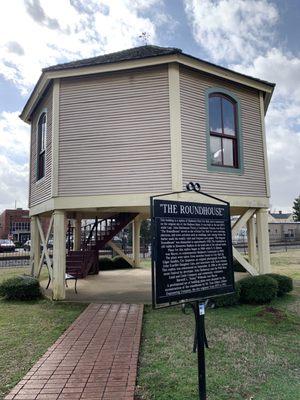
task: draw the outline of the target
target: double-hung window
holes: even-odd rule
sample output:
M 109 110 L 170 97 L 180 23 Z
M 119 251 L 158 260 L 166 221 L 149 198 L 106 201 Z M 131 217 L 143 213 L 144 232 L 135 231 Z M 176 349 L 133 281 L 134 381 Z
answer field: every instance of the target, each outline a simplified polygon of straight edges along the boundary
M 43 112 L 40 116 L 38 121 L 37 134 L 37 180 L 39 180 L 45 176 L 45 163 L 46 141 L 47 117 L 46 112 Z
M 237 102 L 232 98 L 222 93 L 211 93 L 209 96 L 209 126 L 210 148 L 210 165 L 214 166 L 234 168 L 239 168 L 238 141 Z

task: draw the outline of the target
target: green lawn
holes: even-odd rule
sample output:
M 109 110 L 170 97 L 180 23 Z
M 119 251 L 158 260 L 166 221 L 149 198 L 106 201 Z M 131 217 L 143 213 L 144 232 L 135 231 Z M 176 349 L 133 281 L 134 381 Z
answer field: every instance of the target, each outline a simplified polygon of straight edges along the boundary
M 296 301 L 296 293 L 280 301 L 275 301 L 271 306 L 282 311 L 269 312 L 262 306 L 246 306 L 209 310 L 206 315 L 206 326 L 210 349 L 206 351 L 207 367 L 207 388 L 209 400 L 296 400 L 300 392 L 299 368 L 300 328 L 300 317 L 286 310 L 288 305 Z M 178 307 L 154 311 L 147 306 L 144 317 L 143 335 L 138 384 L 139 399 L 180 400 L 197 400 L 197 366 L 196 355 L 192 353 L 194 319 L 193 315 L 184 315 Z
M 5 393 L 9 391 L 26 373 L 37 360 L 48 348 L 66 329 L 82 311 L 87 306 L 81 304 L 55 303 L 45 300 L 33 302 L 7 302 L 2 300 L 0 303 L 0 398 L 2 399 Z
M 21 379 L 38 359 L 48 348 L 68 327 L 87 305 L 80 304 L 56 303 L 45 300 L 26 302 L 11 302 L 0 300 L 0 399 L 3 399 L 5 394 Z M 4 279 L 23 273 L 29 273 L 29 267 L 22 268 L 4 268 L 0 269 L 0 282 Z
M 294 400 L 298 398 L 300 390 L 299 356 L 300 340 L 300 287 L 298 281 L 293 293 L 275 301 L 271 305 L 273 309 L 268 309 L 264 306 L 242 306 L 208 310 L 206 317 L 207 332 L 210 348 L 206 351 L 207 369 L 207 384 L 208 400 Z M 194 319 L 192 315 L 184 315 L 179 308 L 173 308 L 152 311 L 151 307 L 145 307 L 143 332 L 138 383 L 138 400 L 198 400 L 197 387 L 197 362 L 196 355 L 192 353 Z M 271 255 L 272 271 L 288 275 L 296 280 L 300 280 L 300 249 Z
M 30 268 L 29 266 L 25 266 L 23 267 L 1 268 L 0 269 L 0 283 L 4 280 L 19 275 L 24 275 L 22 274 L 30 275 Z M 47 267 L 43 267 L 42 272 L 41 270 L 40 280 L 43 280 L 48 278 L 48 272 L 46 268 Z
M 272 307 L 279 310 L 275 313 L 264 311 L 264 307 L 242 306 L 212 310 L 208 310 L 206 317 L 207 331 L 210 349 L 206 351 L 207 361 L 207 380 L 208 400 L 295 400 L 300 390 L 299 357 L 296 350 L 299 346 L 300 316 L 300 286 L 297 286 L 293 293 L 272 303 Z M 197 400 L 197 379 L 196 356 L 192 351 L 194 321 L 192 315 L 185 315 L 177 308 L 155 311 L 146 306 L 145 311 L 138 383 L 138 400 Z M 34 302 L 8 302 L 1 300 L 0 305 L 0 400 L 17 383 L 36 361 L 82 311 L 86 305 L 75 303 L 55 303 L 45 300 Z M 272 254 L 271 261 L 274 272 L 284 273 L 298 279 L 300 266 L 300 250 L 291 252 Z M 29 267 L 22 268 L 0 269 L 0 280 L 23 273 L 29 273 Z M 146 267 L 150 267 L 150 262 L 148 258 L 141 263 Z M 46 268 L 42 274 L 44 280 L 47 276 Z
M 284 274 L 289 276 L 296 280 L 300 280 L 300 249 L 296 250 L 290 250 L 287 252 L 283 252 L 279 253 L 271 254 L 271 259 L 272 271 L 280 274 Z

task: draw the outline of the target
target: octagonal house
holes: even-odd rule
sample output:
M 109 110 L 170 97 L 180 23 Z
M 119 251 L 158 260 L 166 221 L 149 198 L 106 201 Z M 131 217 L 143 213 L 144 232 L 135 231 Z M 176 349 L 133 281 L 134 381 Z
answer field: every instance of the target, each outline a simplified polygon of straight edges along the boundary
M 235 258 L 252 274 L 269 272 L 270 266 L 267 217 L 270 195 L 264 117 L 274 89 L 274 84 L 235 72 L 183 53 L 180 49 L 152 46 L 148 45 L 114 53 L 45 68 L 21 114 L 21 119 L 31 125 L 30 179 L 29 202 L 32 234 L 31 261 L 34 274 L 38 275 L 40 268 L 45 259 L 52 276 L 53 299 L 65 299 L 65 271 L 88 273 L 98 258 L 98 251 L 106 244 L 113 246 L 112 237 L 133 220 L 133 260 L 128 260 L 135 266 L 139 265 L 139 236 L 141 220 L 150 217 L 149 197 L 154 194 L 183 190 L 188 181 L 199 181 L 203 191 L 230 201 L 231 215 L 239 215 L 232 227 L 233 235 L 243 226 L 247 224 L 249 256 L 249 263 L 233 248 Z M 74 251 L 66 253 L 66 219 L 74 220 Z M 95 222 L 88 235 L 81 235 L 81 219 L 94 218 Z M 175 196 L 176 200 L 201 201 L 201 195 L 190 193 Z M 50 259 L 46 244 L 53 232 L 53 260 Z M 46 235 L 41 224 L 41 216 L 51 217 Z M 40 240 L 46 249 L 41 253 Z

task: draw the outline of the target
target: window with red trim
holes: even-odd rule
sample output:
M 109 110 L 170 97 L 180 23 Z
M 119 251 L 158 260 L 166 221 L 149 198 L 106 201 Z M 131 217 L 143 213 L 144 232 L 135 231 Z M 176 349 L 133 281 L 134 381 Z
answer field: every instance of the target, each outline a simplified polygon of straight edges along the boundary
M 234 168 L 238 168 L 238 158 L 237 133 L 237 105 L 235 100 L 228 96 L 221 93 L 212 93 L 209 97 L 209 121 L 210 143 L 210 155 L 211 165 L 229 167 Z
M 37 143 L 37 180 L 39 180 L 45 176 L 45 161 L 46 139 L 46 112 L 43 112 L 40 117 L 38 122 Z

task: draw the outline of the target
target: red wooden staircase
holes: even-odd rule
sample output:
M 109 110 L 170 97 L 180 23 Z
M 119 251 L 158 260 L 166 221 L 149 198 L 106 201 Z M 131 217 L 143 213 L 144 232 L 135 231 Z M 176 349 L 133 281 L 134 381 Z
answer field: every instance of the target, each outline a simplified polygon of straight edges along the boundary
M 85 278 L 89 274 L 98 273 L 98 259 L 96 251 L 72 251 L 67 255 L 66 262 L 66 272 L 69 274 L 78 278 Z
M 99 250 L 103 249 L 107 243 L 133 220 L 138 214 L 136 213 L 118 213 L 109 218 L 99 220 L 96 218 L 94 223 L 86 225 L 82 230 L 81 251 L 69 251 L 66 260 L 66 272 L 71 275 L 75 276 L 78 278 L 84 278 L 89 274 L 96 274 L 99 272 L 98 265 L 98 254 Z

